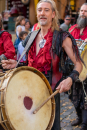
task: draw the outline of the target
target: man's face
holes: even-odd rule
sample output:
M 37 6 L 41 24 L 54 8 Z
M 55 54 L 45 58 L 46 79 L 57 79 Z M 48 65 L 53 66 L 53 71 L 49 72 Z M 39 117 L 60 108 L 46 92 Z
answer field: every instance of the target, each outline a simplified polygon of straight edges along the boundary
M 85 5 L 81 6 L 81 7 L 79 16 L 83 18 L 87 17 L 87 5 Z
M 39 22 L 41 26 L 47 26 L 51 25 L 52 21 L 52 20 L 55 16 L 55 12 L 53 10 L 52 12 L 51 4 L 46 2 L 43 2 L 39 4 L 37 8 L 37 16 L 38 22 Z
M 80 11 L 79 16 L 77 20 L 78 28 L 81 28 L 79 29 L 84 28 L 87 26 L 87 5 L 82 5 Z

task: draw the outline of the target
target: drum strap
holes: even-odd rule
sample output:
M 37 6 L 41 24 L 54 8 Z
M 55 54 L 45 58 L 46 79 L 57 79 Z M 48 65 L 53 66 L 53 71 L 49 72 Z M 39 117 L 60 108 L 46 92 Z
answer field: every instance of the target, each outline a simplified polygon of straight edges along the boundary
M 23 52 L 18 61 L 16 67 L 18 67 L 18 65 L 24 55 L 27 51 L 29 51 L 30 48 L 32 44 L 35 39 L 37 34 L 38 34 L 40 30 L 36 30 L 38 31 L 34 31 L 29 35 L 29 39 L 25 47 Z

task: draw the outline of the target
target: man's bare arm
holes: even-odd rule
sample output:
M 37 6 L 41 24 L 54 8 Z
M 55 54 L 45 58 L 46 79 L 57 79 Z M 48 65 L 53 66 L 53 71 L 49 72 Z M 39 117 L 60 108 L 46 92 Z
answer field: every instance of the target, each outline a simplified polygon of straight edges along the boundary
M 75 68 L 74 66 L 74 70 L 78 71 L 80 74 L 82 70 L 82 64 L 79 58 L 79 60 L 76 60 L 75 53 L 73 51 L 72 46 L 72 42 L 70 38 L 68 36 L 64 41 L 62 46 L 67 54 L 74 64 Z
M 76 58 L 72 48 L 72 43 L 71 39 L 67 37 L 63 42 L 63 45 L 62 46 L 67 54 L 74 64 L 75 66 L 74 71 L 75 69 L 78 73 L 79 71 L 79 75 L 81 73 L 82 69 L 82 64 L 79 58 L 79 60 L 76 60 Z M 60 89 L 60 93 L 67 91 L 70 89 L 73 83 L 73 81 L 71 77 L 69 77 L 65 79 L 59 84 L 60 85 L 56 88 L 59 89 Z

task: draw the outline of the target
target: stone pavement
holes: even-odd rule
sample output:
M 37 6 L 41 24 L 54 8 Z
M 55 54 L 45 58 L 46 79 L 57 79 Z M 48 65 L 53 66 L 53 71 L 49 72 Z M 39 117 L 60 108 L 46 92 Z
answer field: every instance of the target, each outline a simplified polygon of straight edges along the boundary
M 72 121 L 76 119 L 77 116 L 76 115 L 75 109 L 72 103 L 68 98 L 68 95 L 63 93 L 61 94 L 60 95 L 60 117 L 61 125 L 60 123 L 61 127 L 61 130 L 80 130 L 81 126 L 82 125 L 73 127 L 72 128 L 71 123 Z

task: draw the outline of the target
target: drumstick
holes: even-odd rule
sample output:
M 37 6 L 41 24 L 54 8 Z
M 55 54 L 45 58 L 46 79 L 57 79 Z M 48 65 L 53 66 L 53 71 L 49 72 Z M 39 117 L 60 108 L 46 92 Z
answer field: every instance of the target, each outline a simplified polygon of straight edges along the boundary
M 47 102 L 54 96 L 58 93 L 59 93 L 60 90 L 59 89 L 57 90 L 49 97 L 48 96 L 48 100 L 47 98 L 38 108 L 35 109 L 37 110 L 34 110 L 33 114 L 36 114 Z

